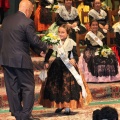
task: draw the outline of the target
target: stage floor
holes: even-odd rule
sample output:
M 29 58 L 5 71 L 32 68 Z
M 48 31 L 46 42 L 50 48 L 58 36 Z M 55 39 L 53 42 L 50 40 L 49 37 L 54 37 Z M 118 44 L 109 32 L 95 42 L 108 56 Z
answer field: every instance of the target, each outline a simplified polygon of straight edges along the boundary
M 102 107 L 107 105 L 108 107 L 108 105 L 112 107 L 115 107 L 117 109 L 118 113 L 119 113 L 120 113 L 120 104 L 116 103 L 117 104 L 106 104 L 94 105 L 90 105 L 80 109 L 76 109 L 72 110 L 72 111 L 71 115 L 65 116 L 67 115 L 62 114 L 64 113 L 58 114 L 54 113 L 55 109 L 49 108 L 50 109 L 46 108 L 41 108 L 43 107 L 39 106 L 34 107 L 33 113 L 32 113 L 34 117 L 37 117 L 41 119 L 39 120 L 92 120 L 92 114 L 94 110 L 102 108 Z M 0 113 L 0 120 L 15 120 L 15 118 L 11 116 L 9 112 L 6 111 L 8 111 L 7 109 L 2 111 L 4 113 Z M 119 118 L 120 118 L 120 114 L 119 114 Z

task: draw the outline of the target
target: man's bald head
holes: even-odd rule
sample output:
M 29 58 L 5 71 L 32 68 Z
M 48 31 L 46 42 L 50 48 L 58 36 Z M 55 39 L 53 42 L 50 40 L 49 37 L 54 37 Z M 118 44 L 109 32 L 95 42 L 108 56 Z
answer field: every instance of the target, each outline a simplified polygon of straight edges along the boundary
M 33 4 L 28 0 L 22 0 L 19 5 L 19 11 L 24 13 L 26 16 L 26 17 L 30 18 L 31 15 L 33 10 Z

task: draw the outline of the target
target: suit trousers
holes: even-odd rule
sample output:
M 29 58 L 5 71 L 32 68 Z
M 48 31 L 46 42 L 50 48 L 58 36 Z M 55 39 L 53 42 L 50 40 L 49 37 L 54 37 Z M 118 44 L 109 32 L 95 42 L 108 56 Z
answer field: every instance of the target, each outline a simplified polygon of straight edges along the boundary
M 31 69 L 16 68 L 5 66 L 3 66 L 4 70 L 4 76 L 6 88 L 7 96 L 8 96 L 8 100 L 10 108 L 10 110 L 12 113 L 16 118 L 16 120 L 25 120 L 29 119 L 29 118 L 31 114 L 34 103 L 34 94 L 35 84 L 33 70 Z

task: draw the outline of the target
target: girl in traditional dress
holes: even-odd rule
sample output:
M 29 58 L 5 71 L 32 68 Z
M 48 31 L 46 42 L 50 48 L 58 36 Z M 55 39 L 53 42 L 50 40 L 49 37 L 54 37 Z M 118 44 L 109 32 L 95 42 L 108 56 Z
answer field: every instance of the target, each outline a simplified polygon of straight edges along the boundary
M 115 53 L 118 60 L 120 66 L 120 5 L 119 7 L 118 15 L 119 17 L 119 21 L 113 25 L 113 28 L 116 35 L 115 42 L 116 45 L 113 47 L 112 48 Z
M 104 38 L 105 38 L 103 34 L 99 31 L 98 30 L 98 21 L 96 20 L 92 20 L 90 23 L 90 28 L 91 30 L 87 33 L 85 37 L 85 41 L 87 45 L 87 46 L 84 51 L 83 54 L 81 54 L 78 64 L 79 68 L 82 69 L 83 74 L 84 72 L 85 80 L 88 82 L 108 82 L 119 81 L 120 79 L 120 67 L 118 66 L 118 62 L 116 57 L 115 55 L 110 48 L 106 46 L 108 51 L 108 52 L 105 52 L 104 50 L 100 52 L 96 52 L 102 48 L 104 43 Z M 112 54 L 109 54 L 108 56 L 109 51 Z
M 81 83 L 83 82 L 83 85 L 80 86 L 75 78 L 75 77 L 80 74 L 75 75 L 71 74 L 76 71 L 75 68 L 77 68 L 76 65 L 78 58 L 76 50 L 76 44 L 73 40 L 69 38 L 70 28 L 65 24 L 64 24 L 58 28 L 58 34 L 61 40 L 61 44 L 53 46 L 53 49 L 49 49 L 47 55 L 46 53 L 45 62 L 45 68 L 48 68 L 49 64 L 48 60 L 53 52 L 54 51 L 56 51 L 56 57 L 54 61 L 52 63 L 48 70 L 45 88 L 44 87 L 44 91 L 42 87 L 43 93 L 43 95 L 41 95 L 40 102 L 44 107 L 55 107 L 57 108 L 55 112 L 55 113 L 59 113 L 62 112 L 63 109 L 65 109 L 64 113 L 67 115 L 68 115 L 72 112 L 71 111 L 70 109 L 77 108 L 82 107 L 84 104 L 82 95 L 87 99 L 85 99 L 87 104 L 92 100 L 91 94 L 85 81 L 83 77 L 82 76 Z M 65 57 L 68 59 L 69 59 L 67 63 L 63 63 L 65 62 L 61 57 L 60 51 L 57 49 L 61 49 L 61 48 L 63 49 Z M 70 70 L 68 70 L 70 69 L 72 69 L 66 66 L 70 64 L 74 69 L 71 73 Z M 86 91 L 87 93 L 87 97 L 85 97 L 86 95 Z

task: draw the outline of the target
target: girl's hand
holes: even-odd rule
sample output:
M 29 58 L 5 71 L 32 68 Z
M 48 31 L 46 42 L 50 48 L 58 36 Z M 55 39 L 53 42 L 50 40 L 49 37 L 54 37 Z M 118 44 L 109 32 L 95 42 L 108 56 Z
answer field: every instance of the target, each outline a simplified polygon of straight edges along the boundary
M 45 58 L 46 54 L 42 51 L 40 54 L 40 56 Z
M 44 65 L 44 69 L 48 69 L 49 65 L 49 63 L 45 63 Z
M 104 29 L 104 26 L 101 24 L 99 24 L 99 27 L 102 29 Z
M 69 62 L 74 66 L 76 66 L 76 62 L 75 59 L 70 59 Z
M 48 49 L 53 49 L 53 45 L 48 45 Z
M 67 22 L 67 26 L 71 28 L 72 26 L 72 24 L 68 23 Z
M 72 28 L 76 27 L 77 26 L 77 22 L 75 22 L 72 24 Z
M 104 28 L 104 29 L 108 30 L 109 29 L 109 25 L 105 25 Z

